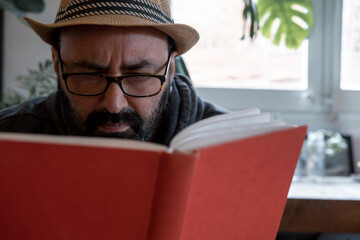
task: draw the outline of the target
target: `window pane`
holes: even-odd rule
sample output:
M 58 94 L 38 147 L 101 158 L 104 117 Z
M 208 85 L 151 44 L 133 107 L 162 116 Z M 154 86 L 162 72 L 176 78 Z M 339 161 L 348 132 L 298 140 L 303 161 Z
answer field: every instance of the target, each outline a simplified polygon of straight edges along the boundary
M 344 0 L 343 3 L 342 38 L 341 73 L 341 82 L 340 87 L 344 90 L 360 90 L 360 46 L 360 0 Z
M 176 22 L 186 23 L 196 28 L 200 34 L 200 41 L 196 46 L 183 56 L 194 84 L 201 87 L 247 88 L 254 89 L 271 89 L 294 90 L 303 90 L 307 88 L 307 54 L 308 48 L 307 40 L 298 50 L 291 50 L 284 47 L 277 47 L 259 34 L 255 40 L 251 42 L 249 39 L 244 40 L 240 40 L 242 33 L 242 17 L 243 1 L 239 0 L 228 0 L 224 1 L 214 0 L 171 0 L 172 4 L 173 16 Z

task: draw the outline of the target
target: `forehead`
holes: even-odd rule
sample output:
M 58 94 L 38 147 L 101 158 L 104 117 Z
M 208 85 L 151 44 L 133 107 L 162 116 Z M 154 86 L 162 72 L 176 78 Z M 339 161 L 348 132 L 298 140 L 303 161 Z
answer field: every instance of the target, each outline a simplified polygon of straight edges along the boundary
M 166 53 L 168 48 L 168 36 L 162 32 L 154 28 L 144 27 L 122 27 L 100 26 L 92 26 L 85 25 L 81 26 L 67 27 L 61 29 L 60 40 L 60 45 L 62 50 L 67 50 L 79 52 L 100 52 L 107 53 L 116 51 L 117 52 L 121 52 L 129 54 L 143 54 L 155 52 L 158 54 Z

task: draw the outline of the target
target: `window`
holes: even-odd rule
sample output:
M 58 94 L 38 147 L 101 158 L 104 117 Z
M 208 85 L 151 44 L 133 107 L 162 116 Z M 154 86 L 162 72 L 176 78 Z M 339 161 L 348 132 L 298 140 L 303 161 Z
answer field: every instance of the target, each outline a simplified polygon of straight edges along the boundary
M 286 48 L 285 46 L 278 47 L 274 45 L 260 34 L 258 34 L 255 41 L 250 41 L 250 39 L 241 40 L 243 21 L 241 13 L 245 3 L 241 0 L 230 0 L 226 1 L 210 0 L 196 0 L 197 7 L 189 8 L 191 4 L 192 0 L 182 0 L 180 1 L 173 1 L 173 12 L 174 18 L 180 22 L 185 22 L 196 28 L 199 32 L 201 37 L 199 43 L 190 51 L 183 56 L 188 66 L 194 84 L 198 87 L 215 87 L 257 89 L 298 90 L 305 90 L 307 87 L 307 51 L 308 51 L 307 40 L 297 51 Z
M 172 0 L 173 16 L 175 21 L 185 23 L 195 27 L 200 32 L 201 38 L 197 46 L 183 56 L 193 81 L 202 97 L 217 103 L 232 110 L 251 107 L 257 107 L 271 111 L 332 114 L 344 111 L 356 111 L 360 110 L 360 92 L 354 90 L 360 90 L 360 59 L 360 2 L 355 0 L 313 0 L 315 24 L 309 39 L 296 51 L 274 46 L 267 40 L 258 35 L 254 42 L 240 40 L 242 33 L 241 11 L 243 0 L 235 0 L 220 1 L 214 0 L 199 0 L 195 1 L 185 0 Z
M 360 1 L 352 0 L 346 0 L 343 2 L 342 23 L 342 33 L 341 56 L 341 89 L 346 90 L 360 90 L 360 46 Z

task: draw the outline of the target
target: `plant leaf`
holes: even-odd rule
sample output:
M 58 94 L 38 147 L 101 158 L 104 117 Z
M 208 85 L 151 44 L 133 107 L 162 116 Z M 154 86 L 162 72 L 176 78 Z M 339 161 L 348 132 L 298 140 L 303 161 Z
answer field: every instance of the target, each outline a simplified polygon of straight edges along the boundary
M 20 103 L 26 100 L 22 95 L 17 92 L 13 91 L 9 91 L 11 92 L 7 92 L 5 97 L 0 102 L 0 109 L 12 106 Z
M 27 75 L 19 75 L 16 79 L 19 84 L 19 91 L 7 91 L 0 100 L 0 109 L 11 106 L 17 104 L 34 97 L 46 96 L 57 89 L 57 76 L 53 68 L 53 64 L 51 60 L 48 59 L 43 62 L 40 62 L 38 65 L 39 70 L 35 70 L 29 69 Z
M 45 7 L 43 0 L 13 0 L 14 5 L 19 9 L 22 11 L 27 12 L 29 12 L 38 13 L 43 11 Z
M 260 28 L 263 35 L 267 38 L 273 41 L 274 45 L 279 45 L 283 39 L 285 43 L 286 47 L 295 49 L 299 47 L 304 39 L 308 37 L 313 26 L 314 21 L 313 12 L 313 8 L 311 0 L 258 0 L 257 4 L 260 22 Z M 273 34 L 272 29 L 276 19 L 280 20 L 279 26 Z M 299 22 L 303 22 L 300 25 Z
M 9 11 L 20 19 L 21 17 L 22 16 L 26 14 L 26 13 L 15 6 L 12 0 L 0 0 L 0 8 L 5 10 Z
M 251 38 L 249 39 L 254 39 L 258 31 L 259 27 L 258 19 L 258 14 L 256 4 L 252 1 L 254 0 L 244 0 L 244 8 L 242 14 L 243 22 L 243 37 L 242 35 L 241 40 L 245 39 L 247 34 Z M 248 23 L 249 21 L 250 23 L 250 27 L 247 27 Z

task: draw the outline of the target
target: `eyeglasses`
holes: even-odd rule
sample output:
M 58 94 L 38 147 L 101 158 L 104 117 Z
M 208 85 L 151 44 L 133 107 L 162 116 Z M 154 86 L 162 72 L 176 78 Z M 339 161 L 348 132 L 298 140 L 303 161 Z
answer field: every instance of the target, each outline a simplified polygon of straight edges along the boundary
M 118 83 L 123 93 L 129 96 L 134 97 L 150 97 L 159 94 L 165 81 L 167 76 L 171 58 L 169 54 L 164 75 L 142 74 L 129 74 L 115 77 L 103 74 L 97 73 L 68 73 L 63 71 L 63 64 L 60 55 L 60 50 L 59 52 L 59 59 L 62 72 L 62 77 L 65 83 L 67 89 L 70 93 L 81 96 L 97 96 L 105 93 L 111 83 Z

